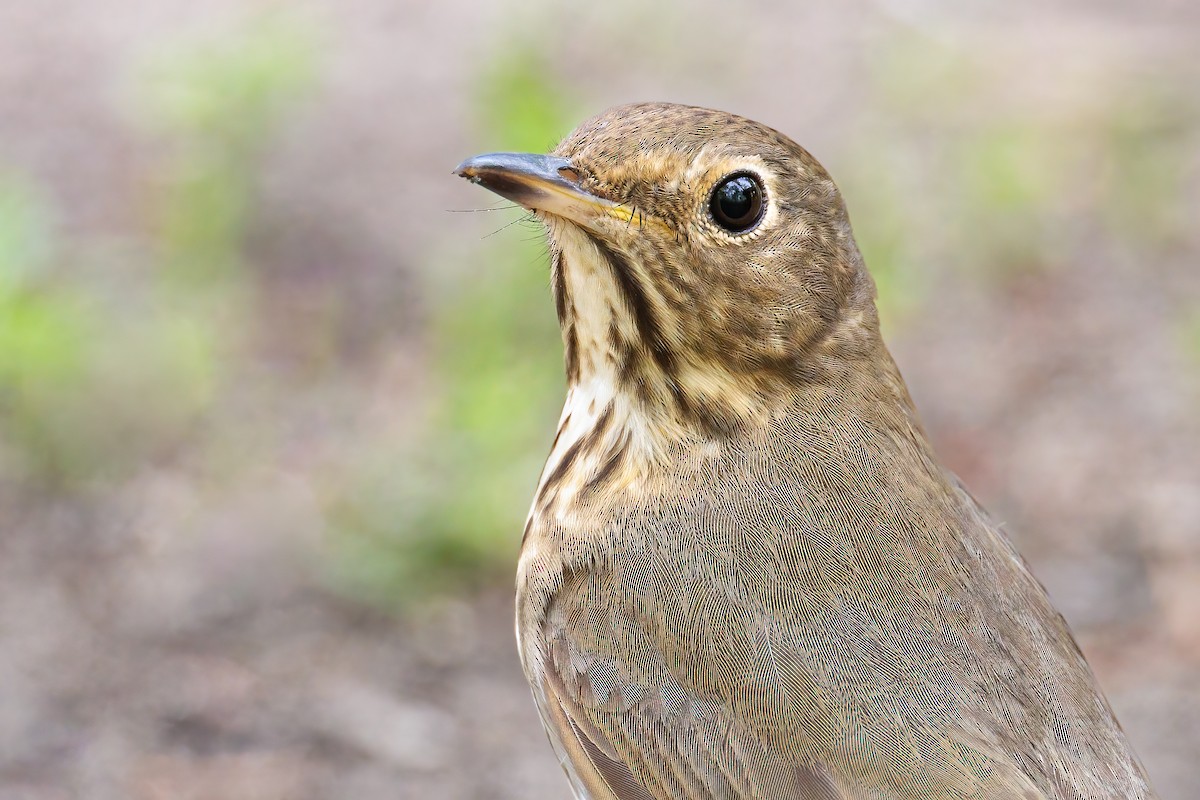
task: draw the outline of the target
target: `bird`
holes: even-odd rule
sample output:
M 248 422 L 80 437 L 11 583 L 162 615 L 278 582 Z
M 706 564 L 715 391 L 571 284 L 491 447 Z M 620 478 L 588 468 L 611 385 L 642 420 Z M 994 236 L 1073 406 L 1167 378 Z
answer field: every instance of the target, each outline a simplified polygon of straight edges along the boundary
M 779 131 L 730 113 L 665 102 L 615 106 L 581 124 L 549 154 L 491 153 L 467 159 L 454 172 L 531 211 L 547 231 L 551 291 L 562 335 L 567 392 L 563 410 L 525 525 L 517 569 L 517 650 L 546 731 L 578 800 L 1121 800 L 1155 798 L 1146 775 L 1066 623 L 1004 532 L 934 452 L 900 372 L 881 337 L 875 285 L 859 252 L 840 190 L 814 157 Z

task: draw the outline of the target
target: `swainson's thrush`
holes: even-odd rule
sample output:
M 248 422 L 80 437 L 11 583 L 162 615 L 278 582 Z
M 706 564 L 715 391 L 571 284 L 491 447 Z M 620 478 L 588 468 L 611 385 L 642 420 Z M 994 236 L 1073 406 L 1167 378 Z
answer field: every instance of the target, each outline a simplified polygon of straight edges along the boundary
M 541 717 L 578 797 L 593 800 L 737 798 L 836 800 L 1152 798 L 1146 777 L 1062 617 L 1005 536 L 931 450 L 901 376 L 880 337 L 873 282 L 862 262 L 839 191 L 808 152 L 771 128 L 725 113 L 664 103 L 615 107 L 581 125 L 551 155 L 491 154 L 467 160 L 456 172 L 534 211 L 549 231 L 553 293 L 562 330 L 569 389 L 558 430 L 526 524 L 518 572 L 518 647 Z

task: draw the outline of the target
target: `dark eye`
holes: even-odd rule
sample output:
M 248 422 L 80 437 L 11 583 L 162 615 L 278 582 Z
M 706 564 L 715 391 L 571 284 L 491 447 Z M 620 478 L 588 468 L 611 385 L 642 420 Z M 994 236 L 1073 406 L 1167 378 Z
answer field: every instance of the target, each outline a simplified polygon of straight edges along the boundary
M 748 173 L 736 173 L 722 180 L 714 189 L 710 201 L 710 211 L 714 220 L 722 227 L 733 233 L 743 233 L 753 228 L 761 219 L 764 207 L 764 193 L 758 178 Z

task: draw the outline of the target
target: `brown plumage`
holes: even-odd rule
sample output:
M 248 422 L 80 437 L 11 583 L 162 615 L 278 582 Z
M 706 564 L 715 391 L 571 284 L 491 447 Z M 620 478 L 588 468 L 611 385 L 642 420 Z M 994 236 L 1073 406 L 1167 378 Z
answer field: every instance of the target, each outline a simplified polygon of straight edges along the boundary
M 872 280 L 861 262 L 839 191 L 809 153 L 772 129 L 729 114 L 665 103 L 615 107 L 579 127 L 550 156 L 486 155 L 464 162 L 459 173 L 533 210 L 549 229 L 554 297 L 563 333 L 569 389 L 560 427 L 530 512 L 518 573 L 517 634 L 523 663 L 547 731 L 579 797 L 600 800 L 743 798 L 829 800 L 1153 798 L 1144 774 L 1060 614 L 999 529 L 932 452 L 898 371 L 880 337 Z

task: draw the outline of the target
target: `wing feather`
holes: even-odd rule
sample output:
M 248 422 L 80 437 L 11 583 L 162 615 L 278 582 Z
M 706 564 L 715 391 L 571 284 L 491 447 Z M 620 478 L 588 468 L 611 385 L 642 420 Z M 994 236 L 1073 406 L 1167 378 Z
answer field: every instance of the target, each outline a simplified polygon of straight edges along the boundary
M 644 625 L 633 624 L 598 575 L 582 576 L 562 592 L 547 617 L 537 699 L 550 735 L 565 758 L 580 800 L 857 800 L 868 797 L 901 800 L 950 797 L 969 800 L 1043 800 L 1044 796 L 983 738 L 940 739 L 925 735 L 919 740 L 896 719 L 894 728 L 877 732 L 885 749 L 919 751 L 928 765 L 951 764 L 949 768 L 931 768 L 924 780 L 897 790 L 897 762 L 859 768 L 853 778 L 837 774 L 826 764 L 795 753 L 796 732 L 780 728 L 773 733 L 753 720 L 787 720 L 798 709 L 797 698 L 807 693 L 814 679 L 798 654 L 759 630 L 747 630 L 738 645 L 722 648 L 718 639 L 697 634 L 742 681 L 741 688 L 726 680 L 718 696 L 704 696 L 685 685 L 683 676 L 669 665 L 669 657 Z M 964 767 L 963 754 L 985 768 Z M 899 693 L 890 702 L 902 702 Z

